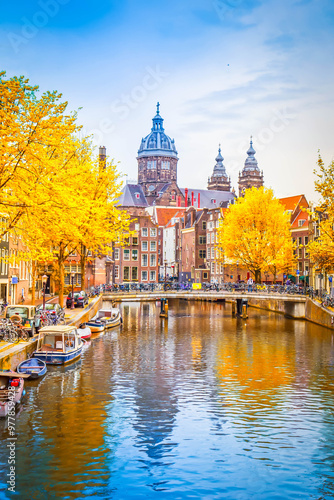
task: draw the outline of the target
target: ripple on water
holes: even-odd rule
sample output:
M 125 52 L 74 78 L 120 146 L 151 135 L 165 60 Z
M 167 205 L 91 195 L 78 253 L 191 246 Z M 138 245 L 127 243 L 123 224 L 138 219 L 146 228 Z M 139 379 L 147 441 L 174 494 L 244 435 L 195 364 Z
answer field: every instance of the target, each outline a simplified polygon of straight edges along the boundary
M 332 478 L 334 467 L 334 384 L 332 378 L 333 354 L 329 332 L 314 325 L 289 320 L 275 314 L 250 310 L 249 320 L 242 322 L 231 318 L 229 308 L 219 304 L 179 301 L 170 301 L 170 319 L 163 323 L 158 316 L 155 304 L 123 304 L 124 327 L 94 338 L 80 361 L 66 368 L 52 367 L 43 380 L 27 384 L 27 395 L 23 408 L 17 419 L 17 486 L 21 498 L 33 499 L 58 498 L 145 499 L 149 498 L 196 499 L 260 500 L 334 497 Z M 6 472 L 6 454 L 4 448 L 0 451 L 0 471 Z M 8 436 L 5 423 L 0 421 L 0 431 L 4 443 Z

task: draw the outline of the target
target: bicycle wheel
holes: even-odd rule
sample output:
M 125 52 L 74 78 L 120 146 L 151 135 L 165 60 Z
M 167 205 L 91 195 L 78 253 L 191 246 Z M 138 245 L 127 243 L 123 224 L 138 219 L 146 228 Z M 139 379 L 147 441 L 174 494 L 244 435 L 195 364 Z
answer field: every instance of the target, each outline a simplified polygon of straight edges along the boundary
M 18 343 L 19 341 L 19 337 L 17 331 L 13 328 L 9 327 L 8 330 L 8 341 L 12 343 Z
M 20 339 L 24 341 L 28 341 L 29 339 L 29 335 L 27 331 L 28 330 L 22 329 L 21 328 L 18 335 L 19 339 Z

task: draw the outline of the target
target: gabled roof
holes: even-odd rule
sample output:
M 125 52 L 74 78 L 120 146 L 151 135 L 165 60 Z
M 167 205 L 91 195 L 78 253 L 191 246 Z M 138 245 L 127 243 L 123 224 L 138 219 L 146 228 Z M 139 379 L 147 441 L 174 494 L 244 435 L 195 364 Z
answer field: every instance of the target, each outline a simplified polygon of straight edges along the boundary
M 279 201 L 285 206 L 286 210 L 290 210 L 293 212 L 296 208 L 299 204 L 300 205 L 306 208 L 308 205 L 307 201 L 304 195 L 303 194 L 301 195 L 297 195 L 289 197 L 284 198 L 280 198 Z
M 180 207 L 163 207 L 155 206 L 154 211 L 154 217 L 158 226 L 166 226 L 166 225 L 171 219 L 171 218 L 175 216 L 175 214 L 181 210 Z
M 291 228 L 303 228 L 307 229 L 308 227 L 308 214 L 306 211 L 302 211 L 302 209 L 295 218 L 291 224 Z M 299 225 L 299 221 L 302 221 L 300 220 L 304 220 L 304 223 L 301 225 Z
M 188 197 L 191 200 L 192 191 L 194 194 L 194 204 L 198 207 L 198 194 L 200 194 L 200 208 L 214 208 L 222 206 L 226 206 L 230 203 L 232 203 L 236 197 L 234 193 L 227 191 L 210 190 L 198 189 L 194 189 L 188 188 Z M 182 195 L 185 195 L 185 189 L 181 188 Z
M 120 198 L 119 199 L 118 206 L 125 207 L 133 207 L 131 206 L 140 207 L 147 207 L 148 205 L 147 201 L 141 186 L 137 184 L 126 184 L 122 189 Z
M 169 222 L 165 225 L 165 229 L 166 228 L 174 227 L 177 221 L 178 220 L 182 218 L 184 214 L 185 209 L 183 208 L 184 209 L 179 209 L 172 217 Z

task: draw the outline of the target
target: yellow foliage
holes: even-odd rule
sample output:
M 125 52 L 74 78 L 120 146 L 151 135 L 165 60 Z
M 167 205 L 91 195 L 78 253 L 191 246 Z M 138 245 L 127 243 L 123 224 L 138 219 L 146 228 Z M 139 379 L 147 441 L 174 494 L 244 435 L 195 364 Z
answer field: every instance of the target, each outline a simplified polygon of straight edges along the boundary
M 320 203 L 316 210 L 312 215 L 319 225 L 320 235 L 318 239 L 309 243 L 308 250 L 313 261 L 316 267 L 327 273 L 333 271 L 334 267 L 334 180 L 334 161 L 326 168 L 320 155 L 319 154 L 318 161 L 319 172 L 315 172 L 318 178 L 315 184 L 316 191 L 320 194 L 322 198 Z
M 261 272 L 276 272 L 285 270 L 293 265 L 293 245 L 291 240 L 289 215 L 284 210 L 278 199 L 274 198 L 272 190 L 263 187 L 258 189 L 254 188 L 245 191 L 245 196 L 238 199 L 235 204 L 230 206 L 218 230 L 218 246 L 222 248 L 225 256 L 233 263 L 237 262 L 252 272 L 257 282 L 261 281 Z

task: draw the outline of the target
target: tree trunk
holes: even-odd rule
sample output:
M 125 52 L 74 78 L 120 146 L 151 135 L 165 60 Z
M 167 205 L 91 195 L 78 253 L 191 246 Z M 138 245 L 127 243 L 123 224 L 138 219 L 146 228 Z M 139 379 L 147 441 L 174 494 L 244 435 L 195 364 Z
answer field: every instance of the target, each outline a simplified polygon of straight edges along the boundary
M 255 281 L 257 284 L 261 284 L 261 270 L 255 270 Z
M 62 242 L 59 247 L 58 263 L 59 271 L 59 303 L 62 308 L 64 304 L 64 248 Z
M 86 289 L 85 282 L 86 269 L 87 255 L 87 251 L 86 246 L 82 245 L 81 246 L 80 258 L 81 272 L 81 289 L 84 290 Z

